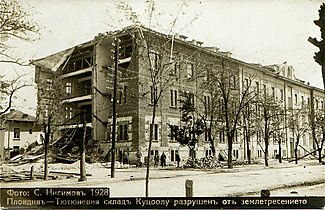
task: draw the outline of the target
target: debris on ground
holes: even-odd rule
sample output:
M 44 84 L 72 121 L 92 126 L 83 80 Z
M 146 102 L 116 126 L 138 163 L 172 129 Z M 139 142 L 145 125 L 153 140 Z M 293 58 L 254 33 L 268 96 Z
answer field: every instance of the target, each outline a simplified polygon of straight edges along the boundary
M 206 157 L 199 159 L 194 159 L 190 157 L 187 161 L 183 166 L 183 168 L 198 168 L 209 169 L 222 168 L 223 166 L 223 164 L 219 161 L 211 156 L 207 157 Z

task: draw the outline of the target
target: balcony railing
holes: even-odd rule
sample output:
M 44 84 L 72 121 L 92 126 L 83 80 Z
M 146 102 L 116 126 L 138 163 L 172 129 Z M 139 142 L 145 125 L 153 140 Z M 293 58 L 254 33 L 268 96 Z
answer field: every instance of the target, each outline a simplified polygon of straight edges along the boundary
M 92 95 L 90 94 L 88 95 L 76 96 L 66 99 L 63 100 L 62 103 L 68 103 L 79 102 L 83 101 L 92 100 Z

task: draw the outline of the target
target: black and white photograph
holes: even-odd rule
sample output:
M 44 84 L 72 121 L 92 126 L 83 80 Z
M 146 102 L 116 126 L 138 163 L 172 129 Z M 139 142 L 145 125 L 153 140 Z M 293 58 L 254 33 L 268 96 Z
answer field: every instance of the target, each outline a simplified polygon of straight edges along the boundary
M 176 209 L 180 208 L 239 209 L 322 209 L 325 205 L 325 4 L 320 0 L 0 0 L 0 165 L 1 209 L 56 209 L 116 209 Z

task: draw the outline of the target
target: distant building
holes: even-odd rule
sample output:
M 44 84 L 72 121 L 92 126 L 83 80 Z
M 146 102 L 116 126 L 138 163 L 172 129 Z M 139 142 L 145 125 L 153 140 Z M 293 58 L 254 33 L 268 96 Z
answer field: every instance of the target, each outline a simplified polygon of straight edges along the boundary
M 71 48 L 31 62 L 35 65 L 35 80 L 39 89 L 38 99 L 39 119 L 47 119 L 50 105 L 50 96 L 40 95 L 40 90 L 46 88 L 50 90 L 56 80 L 63 84 L 56 90 L 60 92 L 62 109 L 60 115 L 61 134 L 68 136 L 73 132 L 67 130 L 81 126 L 79 114 L 86 111 L 86 124 L 91 130 L 91 143 L 100 145 L 105 157 L 110 149 L 112 133 L 112 79 L 112 71 L 114 64 L 112 56 L 114 38 L 118 37 L 121 41 L 120 48 L 117 99 L 116 154 L 118 160 L 122 160 L 123 154 L 127 154 L 131 162 L 136 160 L 137 153 L 142 153 L 142 159 L 146 156 L 148 147 L 149 135 L 153 136 L 152 155 L 166 153 L 168 161 L 175 162 L 175 154 L 179 153 L 183 161 L 189 156 L 188 147 L 179 145 L 175 139 L 168 125 L 180 126 L 179 100 L 181 92 L 193 95 L 193 103 L 202 108 L 202 103 L 209 103 L 209 97 L 200 86 L 208 77 L 209 68 L 207 64 L 212 63 L 228 70 L 231 85 L 236 92 L 241 91 L 247 74 L 256 74 L 253 84 L 258 88 L 273 91 L 275 96 L 282 100 L 285 109 L 296 107 L 303 102 L 317 105 L 318 109 L 324 109 L 324 91 L 318 88 L 312 87 L 294 77 L 293 67 L 285 64 L 264 67 L 260 65 L 251 64 L 232 58 L 229 53 L 221 52 L 215 47 L 202 47 L 203 43 L 195 40 L 187 41 L 185 36 L 180 35 L 170 36 L 153 31 L 142 27 L 132 26 L 119 31 L 100 34 L 90 41 Z M 145 48 L 139 40 L 144 36 L 151 36 L 158 46 L 165 44 L 169 46 L 170 57 L 165 59 L 166 65 L 173 63 L 166 77 L 178 77 L 178 83 L 170 87 L 163 95 L 159 104 L 155 122 L 151 124 L 152 110 L 152 97 L 157 90 L 153 90 L 148 71 L 148 62 L 158 65 L 160 52 L 149 52 L 151 60 L 138 56 Z M 245 141 L 244 143 L 240 130 L 237 131 L 233 148 L 233 155 L 235 159 L 246 159 Z M 212 154 L 206 135 L 202 135 L 195 150 L 195 157 L 200 158 Z M 225 133 L 221 130 L 214 138 L 217 154 L 226 158 L 227 142 Z M 288 129 L 283 144 L 283 157 L 293 157 L 293 137 Z M 260 139 L 254 135 L 251 142 L 252 158 L 263 158 Z M 302 144 L 306 144 L 305 148 L 309 151 L 313 149 L 313 141 L 306 136 Z M 276 145 L 271 144 L 269 157 L 274 159 L 278 151 Z
M 31 144 L 35 142 L 41 144 L 40 136 L 41 134 L 41 129 L 39 125 L 35 125 L 35 117 L 29 115 L 22 112 L 18 110 L 11 109 L 9 113 L 3 114 L 0 118 L 0 155 L 1 155 L 0 159 L 3 160 L 16 155 L 23 149 L 25 149 Z

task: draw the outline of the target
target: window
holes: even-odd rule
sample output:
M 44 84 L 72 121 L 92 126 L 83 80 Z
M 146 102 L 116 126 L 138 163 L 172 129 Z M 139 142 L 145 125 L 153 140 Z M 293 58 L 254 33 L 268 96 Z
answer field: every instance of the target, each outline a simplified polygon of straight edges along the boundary
M 47 79 L 46 82 L 46 90 L 49 91 L 52 89 L 53 82 L 52 79 Z
M 310 104 L 310 100 L 311 99 L 307 98 L 307 103 L 308 107 Z
M 275 88 L 273 87 L 271 87 L 272 94 L 272 98 L 275 99 Z
M 170 67 L 170 74 L 173 75 L 177 75 L 179 66 L 179 63 L 174 60 L 175 59 L 170 59 L 171 61 L 169 69 Z
M 176 154 L 178 154 L 178 150 L 171 150 L 171 161 L 176 161 Z
M 264 96 L 266 96 L 267 91 L 266 84 L 264 84 L 262 85 L 263 91 Z
M 257 81 L 255 82 L 256 88 L 256 92 L 258 95 L 259 91 L 259 82 Z
M 170 125 L 170 140 L 173 141 L 177 140 L 177 135 L 176 131 L 178 130 L 178 126 L 176 125 Z
M 185 95 L 186 99 L 188 99 L 191 105 L 194 106 L 194 94 L 190 92 L 186 92 Z
M 158 141 L 158 124 L 150 124 L 150 137 L 153 139 L 151 140 Z
M 157 96 L 157 87 L 154 88 L 153 86 L 150 86 L 150 93 L 151 91 L 150 100 L 151 104 L 154 104 L 155 100 Z
M 210 79 L 210 71 L 208 70 L 207 69 L 204 73 L 203 81 L 204 80 L 205 81 L 209 81 Z
M 280 96 L 282 102 L 284 99 L 284 93 L 282 89 L 280 89 Z
M 186 78 L 190 79 L 191 78 L 193 77 L 193 64 L 191 63 L 186 63 L 186 74 L 187 72 Z
M 170 106 L 173 107 L 177 107 L 177 90 L 170 90 Z
M 211 130 L 212 129 L 209 128 L 205 129 L 205 141 L 209 141 L 210 136 L 211 132 Z
M 128 139 L 128 124 L 120 124 L 118 127 L 118 140 L 121 141 L 127 141 Z
M 288 108 L 290 108 L 290 110 L 293 106 L 292 99 L 289 95 L 288 100 Z
M 315 109 L 318 109 L 318 100 L 316 98 L 315 103 Z
M 70 107 L 65 107 L 65 118 L 67 119 L 71 119 L 73 116 L 73 109 Z
M 71 95 L 72 93 L 72 83 L 71 82 L 67 82 L 66 85 L 66 93 L 67 95 Z
M 86 95 L 90 95 L 91 93 L 91 85 L 89 84 L 84 84 L 84 92 Z
M 301 96 L 301 104 L 304 105 L 304 96 Z
M 262 157 L 262 150 L 258 150 L 258 156 L 259 158 Z
M 158 54 L 154 52 L 151 52 L 149 55 L 150 63 L 150 67 L 153 69 L 151 70 L 157 71 L 158 69 Z
M 278 153 L 277 154 L 277 150 L 274 150 L 274 156 L 273 154 L 274 158 L 276 158 Z
M 224 130 L 221 130 L 219 133 L 219 142 L 221 143 L 225 143 L 225 135 Z
M 230 88 L 235 89 L 236 85 L 236 77 L 233 75 L 231 75 L 229 79 L 229 84 Z
M 205 153 L 206 158 L 207 157 L 212 156 L 212 150 L 206 150 Z
M 209 95 L 205 95 L 204 98 L 205 108 L 208 113 L 210 108 L 211 102 L 211 97 Z
M 249 86 L 249 82 L 248 78 L 244 78 L 244 87 L 246 90 Z
M 128 87 L 124 85 L 123 88 L 123 101 L 125 105 L 127 102 L 127 95 Z
M 298 102 L 298 98 L 297 94 L 294 95 L 295 99 L 295 103 L 297 106 Z
M 237 150 L 233 150 L 233 158 L 234 156 L 237 160 L 239 156 L 239 151 Z
M 44 113 L 45 111 L 44 115 L 46 119 L 47 118 L 49 114 L 49 106 L 47 105 L 45 105 L 45 110 Z
M 14 128 L 14 139 L 20 139 L 20 128 Z

